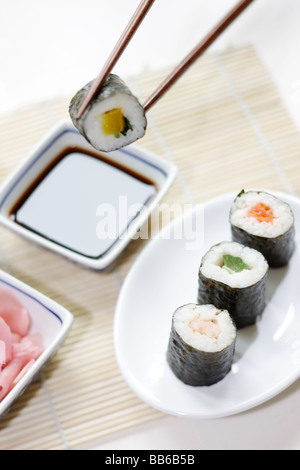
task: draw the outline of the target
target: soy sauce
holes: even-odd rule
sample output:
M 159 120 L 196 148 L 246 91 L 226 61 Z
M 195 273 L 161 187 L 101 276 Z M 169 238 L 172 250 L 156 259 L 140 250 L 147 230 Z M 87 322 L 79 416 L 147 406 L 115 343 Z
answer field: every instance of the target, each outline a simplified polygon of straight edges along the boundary
M 10 210 L 10 216 L 19 224 L 29 230 L 61 246 L 90 258 L 96 259 L 108 252 L 126 230 L 139 213 L 142 207 L 150 203 L 157 192 L 155 183 L 144 176 L 108 159 L 104 155 L 78 147 L 71 146 L 65 149 L 45 168 L 25 191 Z

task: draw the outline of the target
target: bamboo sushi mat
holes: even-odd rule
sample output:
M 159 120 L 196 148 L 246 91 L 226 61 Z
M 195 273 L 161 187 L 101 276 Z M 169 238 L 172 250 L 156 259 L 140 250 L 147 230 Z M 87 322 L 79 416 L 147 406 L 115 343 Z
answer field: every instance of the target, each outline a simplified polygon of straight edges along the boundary
M 0 262 L 3 269 L 60 303 L 74 314 L 75 320 L 69 337 L 38 380 L 31 385 L 0 423 L 0 450 L 50 450 L 87 449 L 102 438 L 113 438 L 114 434 L 154 420 L 162 419 L 164 415 L 140 401 L 128 387 L 122 378 L 115 359 L 113 343 L 113 326 L 114 312 L 119 292 L 126 275 L 147 241 L 133 241 L 112 269 L 104 273 L 87 270 L 43 248 L 36 246 L 5 229 L 0 228 Z M 149 114 L 149 125 L 146 137 L 137 144 L 175 163 L 179 169 L 178 177 L 164 199 L 164 203 L 199 203 L 226 192 L 255 187 L 283 191 L 300 196 L 300 135 L 282 103 L 272 79 L 252 47 L 245 46 L 228 50 L 220 54 L 207 54 L 190 69 Z M 0 183 L 2 183 L 45 133 L 58 121 L 68 116 L 69 96 L 38 104 L 0 119 Z M 164 70 L 127 80 L 130 87 L 143 101 L 169 71 Z

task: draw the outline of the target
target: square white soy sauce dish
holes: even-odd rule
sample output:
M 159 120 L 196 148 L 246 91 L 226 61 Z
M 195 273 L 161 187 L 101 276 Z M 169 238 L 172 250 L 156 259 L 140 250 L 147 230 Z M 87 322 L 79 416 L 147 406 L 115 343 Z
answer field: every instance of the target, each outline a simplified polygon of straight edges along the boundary
M 43 345 L 43 352 L 36 360 L 19 381 L 0 403 L 0 419 L 4 417 L 9 411 L 14 402 L 23 394 L 28 387 L 44 369 L 66 339 L 72 326 L 74 319 L 73 315 L 63 307 L 43 294 L 34 289 L 16 278 L 0 270 L 0 289 L 8 291 L 28 310 L 30 317 L 30 327 L 29 334 L 40 334 Z
M 142 149 L 131 146 L 109 153 L 102 153 L 95 150 L 76 129 L 70 121 L 64 121 L 52 129 L 4 184 L 0 191 L 0 222 L 21 235 L 86 267 L 103 270 L 113 263 L 147 220 L 156 204 L 160 201 L 174 180 L 178 169 L 172 164 Z

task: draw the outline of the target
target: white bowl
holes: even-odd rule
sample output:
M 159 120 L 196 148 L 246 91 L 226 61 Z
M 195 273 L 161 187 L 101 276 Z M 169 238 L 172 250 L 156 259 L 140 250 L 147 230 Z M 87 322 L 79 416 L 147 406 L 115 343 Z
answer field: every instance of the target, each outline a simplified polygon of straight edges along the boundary
M 15 386 L 0 403 L 0 417 L 3 417 L 9 410 L 11 406 L 15 401 L 25 390 L 46 365 L 56 352 L 66 338 L 73 323 L 73 315 L 67 310 L 55 302 L 19 280 L 0 270 L 0 287 L 11 292 L 29 311 L 31 320 L 31 324 L 29 334 L 33 334 L 37 333 L 41 335 L 44 350 L 41 355 Z
M 98 154 L 106 159 L 109 164 L 95 163 L 96 159 L 85 159 L 84 178 L 80 167 L 73 166 L 76 159 L 70 160 L 68 168 L 65 159 L 63 174 L 60 166 L 60 180 L 55 179 L 47 193 L 41 191 L 41 184 L 34 193 L 35 201 L 30 203 L 27 209 L 27 217 L 35 217 L 35 221 L 29 228 L 27 223 L 17 223 L 11 216 L 12 209 L 41 176 L 65 149 L 73 147 L 97 153 L 75 128 L 70 121 L 63 121 L 54 128 L 37 146 L 4 184 L 0 191 L 0 222 L 21 235 L 77 262 L 91 268 L 103 269 L 109 266 L 120 254 L 147 220 L 155 206 L 167 191 L 175 177 L 177 170 L 174 165 L 142 149 L 130 146 L 108 154 Z M 122 166 L 126 171 L 152 182 L 157 191 L 149 197 L 143 196 L 146 201 L 142 208 L 129 216 L 127 211 L 126 228 L 120 223 L 111 242 L 103 242 L 97 234 L 97 205 L 108 198 L 108 193 L 112 193 L 111 201 L 117 201 L 117 191 L 125 193 L 129 201 L 142 200 L 141 194 L 137 195 L 138 187 L 144 185 L 135 178 L 135 182 L 124 183 L 126 172 L 113 170 L 113 165 Z M 122 174 L 120 184 L 116 173 Z M 115 208 L 121 213 L 121 207 Z M 81 155 L 77 152 L 78 160 Z M 52 179 L 54 174 L 51 169 Z M 114 202 L 113 207 L 118 205 Z

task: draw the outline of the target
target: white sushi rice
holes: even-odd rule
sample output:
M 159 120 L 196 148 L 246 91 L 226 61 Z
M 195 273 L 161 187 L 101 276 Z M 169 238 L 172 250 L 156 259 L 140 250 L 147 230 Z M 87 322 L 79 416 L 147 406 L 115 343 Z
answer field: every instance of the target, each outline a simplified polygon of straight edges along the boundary
M 204 257 L 200 269 L 201 273 L 207 278 L 220 282 L 234 288 L 245 288 L 254 285 L 262 279 L 267 273 L 269 266 L 264 256 L 258 251 L 235 242 L 224 242 L 220 244 L 213 246 L 209 252 Z M 249 269 L 244 269 L 243 271 L 235 273 L 229 273 L 224 267 L 224 255 L 231 255 L 242 259 Z
M 87 138 L 94 147 L 109 152 L 121 148 L 131 143 L 144 136 L 146 127 L 146 120 L 143 108 L 139 102 L 134 96 L 127 93 L 117 93 L 99 102 L 95 102 L 86 117 L 84 124 L 84 132 Z M 102 126 L 102 117 L 104 113 L 121 107 L 124 116 L 128 119 L 133 129 L 127 131 L 126 135 L 120 134 L 120 137 L 116 138 L 115 135 L 108 135 L 104 133 Z
M 173 319 L 173 324 L 176 331 L 185 343 L 198 350 L 206 352 L 213 353 L 221 351 L 230 345 L 235 341 L 237 333 L 234 324 L 228 312 L 229 311 L 217 309 L 214 305 L 199 305 L 191 303 L 178 308 L 174 314 Z M 220 330 L 218 338 L 211 337 L 194 330 L 191 326 L 191 323 L 198 320 L 205 322 L 212 322 L 217 325 Z
M 232 225 L 244 230 L 253 235 L 268 238 L 274 238 L 284 234 L 294 225 L 294 215 L 289 205 L 272 195 L 265 192 L 260 192 L 250 191 L 244 193 L 237 197 L 232 206 L 230 216 L 230 222 Z M 260 222 L 254 217 L 250 217 L 247 215 L 249 211 L 259 203 L 269 206 L 273 213 L 274 217 L 273 223 L 264 222 Z

